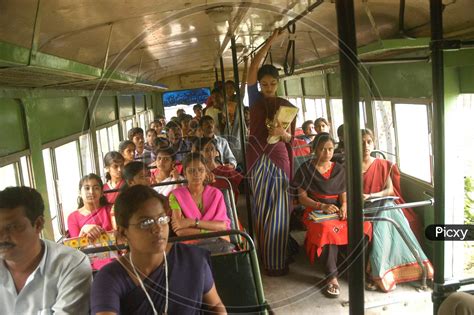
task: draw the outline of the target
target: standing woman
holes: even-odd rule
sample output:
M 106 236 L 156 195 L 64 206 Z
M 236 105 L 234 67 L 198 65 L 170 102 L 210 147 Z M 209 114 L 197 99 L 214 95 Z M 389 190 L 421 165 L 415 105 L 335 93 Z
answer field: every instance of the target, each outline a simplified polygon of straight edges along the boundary
M 105 176 L 107 180 L 103 187 L 103 191 L 115 189 L 120 189 L 125 182 L 122 177 L 122 170 L 124 166 L 125 161 L 123 157 L 120 153 L 115 151 L 111 151 L 106 154 L 104 158 L 104 164 L 106 172 Z M 114 204 L 119 194 L 118 191 L 111 193 L 106 193 L 105 196 L 109 204 Z
M 286 259 L 289 234 L 290 208 L 288 187 L 291 175 L 292 151 L 290 143 L 295 130 L 295 121 L 291 123 L 291 128 L 287 131 L 279 123 L 276 127 L 272 123 L 276 112 L 282 106 L 294 106 L 286 100 L 276 96 L 279 76 L 276 68 L 271 65 L 264 65 L 259 69 L 260 64 L 273 43 L 281 33 L 276 29 L 265 44 L 257 53 L 250 66 L 247 80 L 250 109 L 250 129 L 247 153 L 247 161 L 252 197 L 252 203 L 254 220 L 255 238 L 257 242 L 259 254 L 266 272 L 269 276 L 281 276 L 287 274 L 289 270 Z M 276 136 L 280 139 L 276 144 L 267 144 L 267 136 Z M 260 93 L 257 88 L 257 79 L 261 88 Z

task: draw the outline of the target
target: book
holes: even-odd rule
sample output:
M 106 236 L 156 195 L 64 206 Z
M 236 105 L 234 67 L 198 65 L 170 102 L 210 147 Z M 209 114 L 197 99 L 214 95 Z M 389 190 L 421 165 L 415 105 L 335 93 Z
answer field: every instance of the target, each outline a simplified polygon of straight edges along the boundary
M 325 213 L 321 210 L 313 210 L 310 214 L 309 212 L 308 218 L 312 220 L 314 222 L 320 222 L 332 220 L 339 220 L 339 214 L 337 213 L 331 214 L 327 214 Z
M 92 242 L 89 238 L 84 236 L 82 237 L 78 237 L 68 238 L 63 240 L 63 245 L 79 250 L 80 250 L 92 247 L 105 247 L 109 246 L 116 245 L 116 237 L 113 231 L 101 234 L 100 237 Z M 89 259 L 93 262 L 97 260 L 104 259 L 117 258 L 117 251 L 110 251 L 108 252 L 99 253 L 93 254 L 89 254 Z
M 290 125 L 295 118 L 298 112 L 298 108 L 296 107 L 284 106 L 280 106 L 276 113 L 275 114 L 273 121 L 268 124 L 267 123 L 267 128 L 269 128 L 273 126 L 277 126 L 279 122 L 286 131 Z M 274 144 L 280 141 L 280 136 L 268 136 L 267 141 L 267 143 L 272 144 Z

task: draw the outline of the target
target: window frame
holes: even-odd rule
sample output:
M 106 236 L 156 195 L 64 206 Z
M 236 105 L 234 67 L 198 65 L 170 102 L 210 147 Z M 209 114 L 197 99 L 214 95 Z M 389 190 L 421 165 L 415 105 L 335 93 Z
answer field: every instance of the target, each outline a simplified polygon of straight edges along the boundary
M 57 218 L 58 229 L 60 234 L 58 241 L 67 236 L 66 226 L 65 222 L 63 205 L 59 195 L 58 182 L 59 178 L 55 150 L 57 148 L 75 141 L 76 153 L 78 157 L 79 166 L 78 164 L 80 177 L 84 176 L 83 172 L 82 161 L 79 138 L 84 135 L 88 135 L 89 143 L 92 147 L 91 134 L 89 130 L 87 130 L 82 132 L 74 134 L 58 140 L 56 140 L 43 144 L 40 151 L 48 150 L 49 152 L 51 164 L 52 176 L 54 184 L 53 186 L 54 190 L 54 197 L 56 204 L 57 212 L 55 217 L 51 216 L 51 211 L 50 214 L 51 218 L 50 219 L 53 224 L 53 220 Z M 95 153 L 97 148 L 93 148 L 91 151 Z M 56 235 L 53 236 L 56 238 Z
M 433 152 L 432 141 L 429 134 L 432 132 L 432 114 L 433 110 L 432 105 L 432 99 L 426 98 L 386 98 L 388 99 L 374 97 L 371 101 L 372 105 L 374 101 L 389 101 L 391 107 L 394 130 L 395 143 L 396 161 L 398 167 L 401 174 L 408 179 L 415 182 L 420 184 L 433 185 L 433 175 L 434 177 L 433 168 Z M 402 170 L 400 163 L 399 143 L 398 130 L 398 123 L 397 116 L 395 110 L 395 104 L 403 104 L 422 105 L 426 106 L 427 110 L 428 138 L 429 149 L 430 171 L 431 176 L 429 182 L 425 180 L 406 173 Z M 373 124 L 376 128 L 376 119 L 374 115 L 372 115 L 373 120 Z M 371 105 L 372 114 L 374 114 L 373 108 Z M 376 129 L 373 131 L 377 133 Z
M 27 186 L 35 188 L 35 184 L 33 180 L 33 177 L 31 165 L 31 152 L 28 148 L 27 150 L 23 150 L 0 158 L 0 168 L 13 164 L 14 164 L 16 178 L 16 182 L 20 184 L 20 186 Z M 29 183 L 25 184 L 24 179 L 23 172 L 23 168 L 21 164 L 21 158 L 26 157 L 26 162 L 27 170 L 26 170 Z

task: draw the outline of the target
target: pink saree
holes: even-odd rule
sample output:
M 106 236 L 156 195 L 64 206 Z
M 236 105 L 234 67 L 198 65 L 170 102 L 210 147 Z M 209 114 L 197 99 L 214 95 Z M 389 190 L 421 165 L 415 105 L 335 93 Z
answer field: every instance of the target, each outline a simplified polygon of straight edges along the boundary
M 228 230 L 230 227 L 230 220 L 227 215 L 226 205 L 222 194 L 220 190 L 208 185 L 204 189 L 202 198 L 203 204 L 203 212 L 200 211 L 193 199 L 187 187 L 180 187 L 170 192 L 176 197 L 184 217 L 193 219 L 197 218 L 203 221 L 224 221 Z

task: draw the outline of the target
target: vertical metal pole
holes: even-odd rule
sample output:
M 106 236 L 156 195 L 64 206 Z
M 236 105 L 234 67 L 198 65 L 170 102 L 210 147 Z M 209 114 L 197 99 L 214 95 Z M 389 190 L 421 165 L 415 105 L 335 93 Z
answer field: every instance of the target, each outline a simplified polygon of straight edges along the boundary
M 224 69 L 224 65 L 222 55 L 220 58 L 220 62 L 221 78 L 224 102 L 224 107 L 226 114 L 226 121 L 227 135 L 230 135 L 231 131 L 229 125 L 229 117 L 228 106 L 228 102 L 226 94 L 225 81 Z
M 348 273 L 349 279 L 349 313 L 355 315 L 364 314 L 364 286 L 365 274 L 363 248 L 363 221 L 362 182 L 361 178 L 362 170 L 361 134 L 359 130 L 359 85 L 358 78 L 359 74 L 356 41 L 354 11 L 354 5 L 353 0 L 336 0 L 336 7 L 339 43 L 339 56 L 343 102 L 344 126 L 344 137 L 346 157 L 346 174 L 348 210 L 348 235 L 349 241 L 348 248 L 349 252 L 348 258 L 351 262 Z
M 444 100 L 444 69 L 443 50 L 440 43 L 443 39 L 442 6 L 442 0 L 430 0 L 431 33 L 432 67 L 433 105 L 433 133 L 432 138 L 434 153 L 434 194 L 436 197 L 434 208 L 435 213 L 434 220 L 437 224 L 445 224 L 445 174 L 444 170 L 445 162 L 445 148 L 444 111 L 445 107 Z M 434 275 L 434 288 L 432 296 L 433 304 L 433 313 L 436 314 L 443 297 L 442 286 L 444 283 L 444 242 L 435 242 L 433 262 L 435 272 Z
M 242 147 L 241 150 L 243 158 L 242 160 L 243 164 L 243 173 L 247 176 L 247 171 L 245 139 L 245 131 L 244 110 L 242 102 L 240 93 L 240 89 L 236 89 L 237 108 L 240 113 L 239 117 L 240 127 L 240 142 Z M 253 238 L 253 221 L 250 200 L 250 191 L 248 181 L 244 180 L 245 189 L 246 193 L 246 204 L 248 220 L 248 227 L 249 235 Z M 235 36 L 231 36 L 231 45 L 233 66 L 234 76 L 234 82 L 238 87 L 240 82 L 239 77 L 238 63 L 236 47 Z

